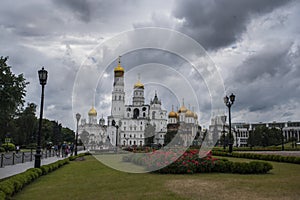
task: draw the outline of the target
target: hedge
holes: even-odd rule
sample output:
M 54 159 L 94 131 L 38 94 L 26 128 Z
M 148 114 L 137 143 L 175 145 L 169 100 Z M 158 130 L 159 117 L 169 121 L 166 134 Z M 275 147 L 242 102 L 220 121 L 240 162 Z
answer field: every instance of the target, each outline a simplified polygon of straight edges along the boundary
M 91 155 L 91 153 L 87 152 L 83 153 L 81 153 L 76 156 L 75 155 L 73 156 L 68 157 L 69 159 L 69 161 L 73 161 L 80 157 L 87 156 L 87 155 Z
M 276 155 L 266 154 L 248 153 L 244 153 L 232 152 L 231 154 L 227 152 L 219 151 L 212 151 L 213 155 L 218 156 L 222 156 L 233 157 L 242 158 L 253 159 L 270 161 L 281 162 L 285 162 L 289 163 L 300 164 L 300 157 L 292 156 L 286 156 Z
M 15 151 L 15 145 L 12 143 L 4 143 L 0 146 L 3 148 L 7 151 L 7 150 L 10 151 Z
M 266 162 L 262 162 L 254 161 L 248 163 L 242 162 L 234 162 L 226 160 L 219 160 L 215 162 L 215 165 L 212 172 L 232 173 L 245 174 L 264 174 L 273 169 L 273 167 L 270 163 Z
M 68 158 L 66 159 L 57 161 L 53 163 L 46 165 L 41 166 L 41 168 L 31 168 L 19 174 L 0 180 L 0 199 L 10 199 L 10 197 L 21 190 L 27 185 L 35 180 L 39 177 L 43 175 L 45 175 L 59 168 L 64 165 L 69 163 L 69 159 Z

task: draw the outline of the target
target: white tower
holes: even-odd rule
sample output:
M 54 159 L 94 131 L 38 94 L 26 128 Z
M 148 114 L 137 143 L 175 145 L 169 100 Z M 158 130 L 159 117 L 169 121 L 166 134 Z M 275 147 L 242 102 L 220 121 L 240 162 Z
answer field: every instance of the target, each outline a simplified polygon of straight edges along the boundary
M 112 95 L 112 99 L 111 116 L 108 116 L 108 121 L 107 125 L 108 125 L 107 129 L 108 137 L 110 141 L 111 144 L 115 145 L 119 145 L 118 141 L 120 137 L 119 136 L 120 134 L 116 125 L 119 125 L 124 117 L 125 109 L 125 102 L 124 81 L 124 74 L 125 70 L 124 69 L 121 65 L 120 57 L 119 55 L 118 61 L 118 65 L 114 69 L 114 79 Z
M 124 68 L 121 66 L 120 61 L 120 55 L 119 57 L 118 64 L 116 68 L 114 70 L 114 79 L 112 95 L 112 101 L 111 116 L 115 121 L 119 121 L 124 115 L 125 96 L 124 87 Z
M 137 84 L 136 82 L 134 86 L 133 97 L 133 106 L 139 106 L 144 105 L 145 101 L 144 94 L 144 86 L 140 81 L 140 75 L 138 75 L 138 79 Z

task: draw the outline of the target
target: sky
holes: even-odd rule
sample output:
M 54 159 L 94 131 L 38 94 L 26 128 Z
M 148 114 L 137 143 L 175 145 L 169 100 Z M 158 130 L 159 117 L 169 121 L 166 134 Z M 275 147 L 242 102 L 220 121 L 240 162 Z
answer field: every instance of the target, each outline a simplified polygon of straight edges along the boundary
M 38 79 L 37 72 L 43 65 L 50 75 L 45 90 L 45 100 L 44 117 L 58 122 L 75 130 L 75 113 L 80 112 L 83 118 L 87 118 L 87 113 L 93 104 L 98 112 L 98 118 L 110 115 L 111 95 L 113 80 L 113 71 L 122 48 L 131 50 L 122 54 L 121 61 L 126 71 L 125 78 L 126 104 L 131 103 L 132 90 L 139 74 L 145 86 L 146 103 L 153 97 L 156 90 L 165 110 L 171 111 L 173 104 L 175 109 L 182 104 L 183 98 L 186 106 L 196 111 L 199 117 L 200 124 L 208 125 L 211 116 L 228 113 L 224 104 L 213 108 L 211 87 L 222 86 L 223 92 L 218 93 L 220 101 L 225 94 L 235 93 L 236 97 L 232 110 L 232 122 L 251 122 L 300 121 L 300 24 L 300 1 L 282 0 L 205 0 L 201 1 L 183 0 L 166 0 L 162 1 L 130 0 L 99 1 L 93 0 L 51 0 L 47 1 L 29 0 L 1 1 L 0 14 L 0 56 L 9 56 L 8 62 L 15 74 L 23 73 L 29 84 L 26 88 L 26 102 L 33 102 L 39 105 L 41 89 Z M 193 56 L 195 49 L 185 47 L 186 43 L 176 39 L 177 35 L 186 36 L 186 41 L 193 41 L 203 47 L 201 56 L 196 59 L 203 66 L 198 69 L 182 55 Z M 168 39 L 160 40 L 162 32 L 158 31 L 154 35 L 149 32 L 127 36 L 149 27 L 153 27 L 173 33 Z M 158 49 L 140 46 L 144 43 L 151 46 L 159 43 L 163 48 Z M 204 72 L 213 68 L 216 72 L 214 77 L 210 77 Z M 175 47 L 181 55 L 167 50 Z M 107 61 L 105 65 L 99 65 L 103 59 Z M 107 44 L 115 45 L 109 48 Z M 117 43 L 116 37 L 121 40 Z

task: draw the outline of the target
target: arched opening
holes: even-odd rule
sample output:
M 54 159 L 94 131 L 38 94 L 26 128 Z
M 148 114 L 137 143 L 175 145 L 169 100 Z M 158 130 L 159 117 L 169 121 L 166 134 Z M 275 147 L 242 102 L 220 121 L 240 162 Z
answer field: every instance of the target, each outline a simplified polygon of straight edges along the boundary
M 139 109 L 137 108 L 135 108 L 133 112 L 135 112 L 133 114 L 133 118 L 136 119 L 139 117 Z
M 155 113 L 157 112 L 153 111 L 152 114 L 152 119 L 155 119 Z

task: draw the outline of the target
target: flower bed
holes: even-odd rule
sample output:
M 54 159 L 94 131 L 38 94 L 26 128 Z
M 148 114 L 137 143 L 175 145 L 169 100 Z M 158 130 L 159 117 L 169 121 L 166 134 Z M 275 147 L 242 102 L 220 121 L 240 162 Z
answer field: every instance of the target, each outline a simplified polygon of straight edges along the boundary
M 152 171 L 156 173 L 171 174 L 183 174 L 204 173 L 215 172 L 230 173 L 253 174 L 266 173 L 273 168 L 272 165 L 266 162 L 254 162 L 246 163 L 232 162 L 225 159 L 217 159 L 212 157 L 210 152 L 203 158 L 199 158 L 199 150 L 187 150 L 186 152 L 170 151 L 166 152 L 160 151 L 156 151 L 150 154 L 134 154 L 123 157 L 123 161 L 128 162 L 132 162 L 138 165 L 146 166 L 147 170 Z

